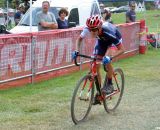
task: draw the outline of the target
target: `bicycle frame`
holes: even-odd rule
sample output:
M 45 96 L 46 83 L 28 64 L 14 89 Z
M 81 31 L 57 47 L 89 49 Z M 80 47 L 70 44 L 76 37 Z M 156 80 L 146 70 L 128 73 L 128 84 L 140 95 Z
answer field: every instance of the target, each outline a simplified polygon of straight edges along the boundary
M 116 90 L 112 93 L 108 95 L 106 95 L 106 96 L 101 93 L 101 85 L 98 80 L 97 69 L 97 62 L 95 61 L 99 60 L 103 60 L 100 58 L 98 58 L 94 56 L 90 56 L 79 54 L 77 56 L 78 58 L 78 56 L 86 58 L 91 59 L 91 65 L 89 74 L 91 74 L 91 78 L 90 81 L 91 79 L 90 85 L 88 89 L 87 97 L 86 99 L 78 98 L 81 100 L 85 100 L 87 101 L 89 97 L 90 90 L 92 89 L 93 83 L 95 83 L 97 91 L 99 95 L 99 97 L 98 97 L 100 101 L 103 101 L 105 99 L 111 98 L 111 97 L 119 92 L 120 92 L 119 85 L 118 87 L 118 83 L 115 72 L 113 75 L 113 77 L 116 83 L 118 89 Z M 83 85 L 80 95 L 81 98 L 81 95 L 86 84 L 87 80 L 86 80 Z M 76 58 L 74 62 L 76 63 L 74 64 L 78 66 L 81 65 L 77 63 L 77 58 Z M 106 68 L 105 70 L 105 65 L 104 67 L 104 70 L 107 74 Z
M 94 90 L 95 86 L 93 85 L 96 85 L 96 90 L 97 88 L 98 95 L 96 95 L 99 101 L 100 101 L 99 104 L 103 103 L 105 110 L 105 111 L 109 113 L 115 110 L 118 106 L 122 98 L 124 87 L 124 76 L 123 72 L 120 68 L 116 68 L 114 71 L 113 78 L 115 87 L 113 88 L 117 88 L 109 95 L 106 95 L 101 92 L 101 85 L 99 82 L 98 77 L 97 64 L 99 64 L 95 61 L 99 60 L 103 60 L 98 58 L 90 56 L 82 55 L 78 53 L 76 58 L 75 59 L 75 63 L 78 67 L 80 65 L 78 64 L 77 63 L 77 57 L 80 56 L 82 57 L 91 59 L 90 65 L 91 63 L 91 65 L 89 73 L 84 75 L 77 83 L 73 93 L 71 104 L 71 113 L 72 121 L 76 124 L 77 124 L 85 120 L 87 117 L 89 113 L 94 102 L 93 101 L 95 95 L 94 94 Z M 105 76 L 104 83 L 103 85 L 106 85 L 107 81 L 107 76 Z M 112 97 L 112 96 L 116 94 L 119 96 Z M 108 101 L 109 99 L 109 103 Z
M 100 89 L 101 87 L 101 85 L 98 80 L 97 69 L 97 63 L 95 58 L 91 63 L 91 65 L 90 72 L 88 72 L 92 74 L 92 78 L 94 79 L 92 83 L 89 88 L 88 92 L 90 92 L 90 91 L 92 87 L 93 82 L 95 82 L 96 88 L 99 95 L 99 97 L 98 97 L 100 101 L 103 101 L 105 99 L 112 98 L 110 97 L 118 93 L 119 91 L 120 93 L 120 90 L 116 76 L 115 72 L 113 75 L 113 77 L 116 83 L 118 89 L 113 92 L 113 93 L 106 96 L 102 94 Z M 104 69 L 105 70 L 106 72 L 106 69 Z M 105 68 L 105 66 L 103 67 Z
M 86 102 L 89 98 L 89 95 L 94 83 L 96 84 L 96 88 L 97 90 L 100 94 L 101 96 L 100 85 L 98 81 L 97 70 L 97 63 L 95 58 L 93 58 L 91 62 L 91 66 L 90 70 L 88 74 L 92 75 L 91 76 L 91 78 L 89 80 L 91 81 L 88 89 L 87 98 L 86 99 L 82 99 L 81 96 L 85 86 L 86 86 L 86 84 L 88 79 L 86 79 L 86 81 L 85 81 L 81 90 L 81 92 L 79 98 L 81 100 L 85 100 Z
M 106 96 L 105 95 L 105 99 L 109 99 L 107 98 L 112 99 L 112 96 L 115 95 L 120 92 L 120 90 L 116 76 L 116 74 L 113 74 L 114 79 L 116 83 L 118 89 L 116 90 L 114 90 L 114 92 Z

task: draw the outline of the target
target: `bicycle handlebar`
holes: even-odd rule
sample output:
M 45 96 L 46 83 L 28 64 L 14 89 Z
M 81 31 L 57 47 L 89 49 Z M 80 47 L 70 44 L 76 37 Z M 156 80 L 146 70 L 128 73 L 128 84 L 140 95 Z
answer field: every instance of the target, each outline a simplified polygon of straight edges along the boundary
M 81 54 L 77 54 L 77 56 L 74 61 L 74 62 L 76 66 L 80 66 L 81 65 L 77 63 L 77 58 L 78 56 L 86 58 L 91 59 L 94 61 L 98 60 L 102 60 L 102 58 L 98 58 L 94 56 L 89 56 Z

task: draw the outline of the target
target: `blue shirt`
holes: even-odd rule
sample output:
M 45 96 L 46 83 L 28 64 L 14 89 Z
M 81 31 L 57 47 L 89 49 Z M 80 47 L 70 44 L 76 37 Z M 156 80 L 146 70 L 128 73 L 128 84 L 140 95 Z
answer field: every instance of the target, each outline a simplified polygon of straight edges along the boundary
M 15 19 L 20 19 L 21 18 L 21 14 L 23 14 L 19 11 L 15 13 L 14 18 Z
M 63 22 L 59 17 L 57 20 L 58 25 L 58 29 L 64 29 L 68 28 L 68 20 L 65 19 Z
M 131 10 L 130 10 L 126 12 L 126 17 L 128 17 L 129 18 L 131 22 L 135 22 L 136 20 L 136 15 L 135 11 Z M 127 20 L 126 22 L 128 22 Z

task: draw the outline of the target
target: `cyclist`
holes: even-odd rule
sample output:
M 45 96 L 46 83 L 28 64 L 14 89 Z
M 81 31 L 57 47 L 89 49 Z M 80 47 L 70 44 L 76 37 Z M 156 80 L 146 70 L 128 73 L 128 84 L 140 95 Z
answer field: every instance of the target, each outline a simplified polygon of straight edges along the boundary
M 107 84 L 101 89 L 103 94 L 108 94 L 112 93 L 114 88 L 113 87 L 112 82 L 113 68 L 111 62 L 112 59 L 124 53 L 124 47 L 122 43 L 122 38 L 120 33 L 116 27 L 112 24 L 108 22 L 103 23 L 103 22 L 100 16 L 98 15 L 94 15 L 87 19 L 86 24 L 87 25 L 83 30 L 77 40 L 76 45 L 77 51 L 76 51 L 72 53 L 72 58 L 75 59 L 77 55 L 81 45 L 82 41 L 88 34 L 92 36 L 92 37 L 96 37 L 96 42 L 93 53 L 96 57 L 101 58 L 103 58 L 102 62 L 107 65 L 106 66 L 108 71 L 108 77 Z M 105 56 L 105 54 L 108 48 L 109 47 L 114 44 L 117 48 L 117 51 L 111 56 Z M 100 68 L 100 64 L 97 65 L 97 70 L 99 83 L 101 83 Z M 94 99 L 93 104 L 93 105 L 100 104 L 100 101 L 97 99 L 98 93 L 97 93 Z

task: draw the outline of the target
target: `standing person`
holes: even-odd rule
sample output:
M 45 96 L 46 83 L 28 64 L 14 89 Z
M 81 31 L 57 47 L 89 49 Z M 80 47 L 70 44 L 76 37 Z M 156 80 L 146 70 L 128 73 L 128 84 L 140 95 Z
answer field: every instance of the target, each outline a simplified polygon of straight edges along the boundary
M 24 14 L 24 5 L 22 4 L 20 4 L 18 10 L 15 14 L 14 16 L 15 24 L 16 25 L 17 25 Z
M 111 60 L 120 55 L 123 53 L 124 53 L 124 47 L 122 43 L 122 38 L 120 33 L 114 25 L 107 22 L 104 22 L 104 24 L 98 15 L 94 15 L 87 19 L 86 23 L 87 27 L 85 27 L 77 40 L 77 43 L 76 43 L 78 51 L 73 52 L 72 54 L 72 58 L 75 59 L 77 54 L 80 49 L 80 44 L 81 46 L 82 41 L 86 36 L 90 35 L 93 37 L 97 38 L 96 44 L 95 45 L 93 54 L 97 57 L 100 58 L 104 57 L 103 59 L 103 63 L 107 63 L 106 65 L 108 72 L 107 78 L 108 78 L 106 86 L 105 85 L 102 89 L 102 93 L 107 94 L 108 94 L 112 93 L 114 89 L 112 85 L 112 81 L 113 69 L 111 62 Z M 113 44 L 117 47 L 117 51 L 111 56 L 105 56 L 105 54 L 109 46 L 111 46 Z M 99 83 L 101 83 L 100 68 L 100 64 L 97 65 L 98 79 Z M 98 95 L 99 94 L 96 94 L 93 104 L 95 105 L 100 103 L 101 102 L 97 99 Z
M 111 13 L 109 9 L 103 8 L 105 9 L 101 10 L 101 14 L 104 22 L 107 22 L 105 21 L 112 23 L 113 23 L 112 19 L 111 18 Z
M 4 16 L 5 20 L 4 24 L 7 28 L 11 28 L 12 27 L 11 23 L 12 25 L 11 20 L 7 13 L 5 11 Z
M 26 13 L 30 6 L 29 0 L 24 0 L 24 4 L 23 2 L 25 9 L 25 13 Z
M 136 15 L 135 8 L 135 4 L 136 3 L 132 2 L 130 4 L 130 11 L 129 9 L 126 13 L 126 23 L 135 22 L 136 20 Z
M 43 1 L 42 4 L 42 11 L 38 12 L 36 16 L 37 23 L 38 27 L 38 31 L 42 31 L 56 29 L 58 28 L 57 22 L 55 17 L 54 14 L 48 11 L 50 6 L 50 3 L 47 1 Z
M 102 16 L 103 22 L 108 22 L 112 24 L 113 24 L 113 21 L 111 19 L 111 13 L 109 9 L 108 9 L 105 8 L 101 10 L 101 14 Z M 106 55 L 111 56 L 109 55 L 113 55 L 113 52 L 114 54 L 116 50 L 117 50 L 115 45 L 113 43 L 108 49 Z
M 66 18 L 67 15 L 68 17 L 68 12 L 65 8 L 61 8 L 63 9 L 60 9 L 59 14 L 59 18 L 57 18 L 58 28 L 59 29 L 64 29 L 68 28 L 68 20 L 64 18 Z

